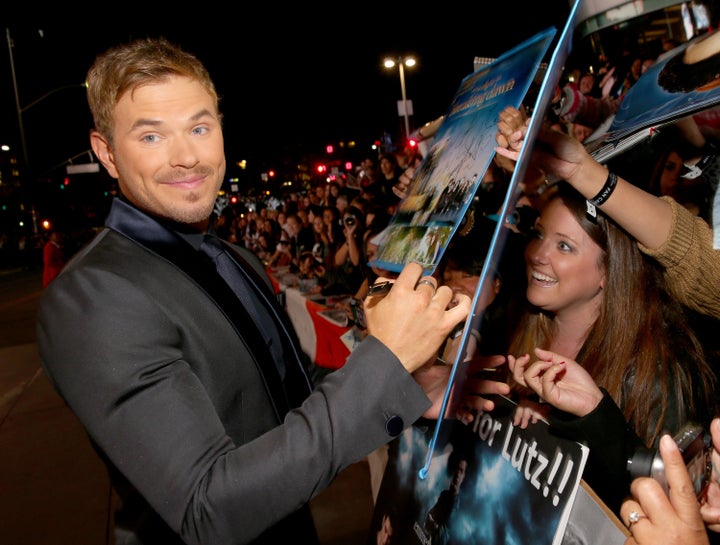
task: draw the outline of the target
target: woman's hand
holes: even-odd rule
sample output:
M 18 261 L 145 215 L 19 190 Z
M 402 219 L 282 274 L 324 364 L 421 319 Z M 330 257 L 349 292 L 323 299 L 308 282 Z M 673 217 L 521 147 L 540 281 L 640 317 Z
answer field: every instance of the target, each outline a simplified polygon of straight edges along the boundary
M 519 401 L 513 416 L 513 425 L 522 429 L 526 429 L 530 423 L 534 424 L 540 421 L 546 421 L 550 411 L 550 406 L 546 404 L 541 404 L 527 399 L 523 399 Z
M 505 356 L 498 356 L 478 357 L 461 364 L 457 371 L 458 374 L 453 386 L 454 390 L 448 402 L 446 410 L 446 415 L 453 415 L 466 424 L 472 422 L 479 411 L 487 412 L 493 410 L 495 406 L 493 401 L 483 396 L 496 395 L 507 395 L 511 392 L 509 385 L 503 380 L 496 380 L 494 376 L 497 369 L 505 363 Z M 422 387 L 433 403 L 432 407 L 422 416 L 436 420 L 440 418 L 441 405 L 446 392 L 452 368 L 451 364 L 438 364 L 435 357 L 413 374 L 415 379 Z
M 402 200 L 407 196 L 408 192 L 408 188 L 416 171 L 416 167 L 409 167 L 398 177 L 398 181 L 392 188 L 392 190 L 395 195 Z
M 461 384 L 460 392 L 457 403 L 450 403 L 450 408 L 457 418 L 467 424 L 473 421 L 477 413 L 493 411 L 496 403 L 484 396 L 495 395 L 508 395 L 511 390 L 505 379 L 505 373 L 498 369 L 505 364 L 506 358 L 500 354 L 493 356 L 475 356 L 464 363 L 460 371 L 464 373 Z
M 542 126 L 538 132 L 537 141 L 533 147 L 532 164 L 538 168 L 547 175 L 566 180 L 572 184 L 575 176 L 580 176 L 581 169 L 586 165 L 596 164 L 595 160 L 588 154 L 584 146 L 577 139 L 546 126 Z M 496 152 L 500 156 L 516 162 L 526 136 L 528 127 L 524 114 L 514 107 L 506 107 L 499 115 Z
M 575 361 L 550 351 L 536 348 L 534 353 L 539 359 L 531 364 L 530 356 L 526 354 L 517 359 L 512 356 L 508 357 L 509 366 L 515 381 L 532 390 L 544 401 L 559 409 L 580 417 L 585 416 L 597 407 L 604 395 L 587 371 Z
M 680 451 L 670 435 L 664 435 L 660 441 L 659 446 L 669 490 L 668 495 L 658 481 L 650 477 L 641 477 L 634 479 L 631 485 L 632 498 L 623 502 L 620 513 L 622 520 L 626 522 L 633 535 L 626 540 L 625 545 L 651 544 L 674 545 L 704 545 L 709 544 L 706 528 L 699 510 L 693 484 Z M 635 520 L 631 521 L 631 512 Z

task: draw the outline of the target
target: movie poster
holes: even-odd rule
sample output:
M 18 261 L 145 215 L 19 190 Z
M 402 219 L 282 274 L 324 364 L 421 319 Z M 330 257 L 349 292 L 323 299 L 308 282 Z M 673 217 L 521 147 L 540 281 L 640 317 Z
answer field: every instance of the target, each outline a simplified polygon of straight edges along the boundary
M 546 422 L 539 422 L 522 429 L 512 425 L 515 404 L 507 398 L 497 397 L 495 411 L 480 414 L 469 425 L 455 419 L 444 423 L 426 478 L 419 478 L 419 470 L 423 467 L 434 422 L 420 422 L 408 429 L 391 444 L 389 458 L 374 512 L 368 544 L 382 543 L 384 534 L 392 533 L 392 544 L 418 545 L 465 544 L 502 545 L 511 544 L 560 545 L 589 450 L 579 443 L 552 435 Z

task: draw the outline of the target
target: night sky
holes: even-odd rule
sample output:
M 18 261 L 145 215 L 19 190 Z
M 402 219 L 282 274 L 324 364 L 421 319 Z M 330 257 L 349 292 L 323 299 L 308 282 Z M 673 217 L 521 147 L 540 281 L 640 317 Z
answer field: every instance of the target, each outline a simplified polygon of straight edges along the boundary
M 368 144 L 386 132 L 399 137 L 405 124 L 396 107 L 401 97 L 399 72 L 382 68 L 384 56 L 415 55 L 420 65 L 406 72 L 407 96 L 413 103 L 412 130 L 444 114 L 463 77 L 472 71 L 475 56 L 495 57 L 552 25 L 561 30 L 570 8 L 567 0 L 549 0 L 541 2 L 513 1 L 500 2 L 480 1 L 463 11 L 452 10 L 441 4 L 429 11 L 410 5 L 392 7 L 372 3 L 338 5 L 325 9 L 294 6 L 288 12 L 274 3 L 253 15 L 176 11 L 162 19 L 133 10 L 131 15 L 104 13 L 64 6 L 59 13 L 27 13 L 4 20 L 0 64 L 0 142 L 18 146 L 20 142 L 7 41 L 7 28 L 14 44 L 12 53 L 21 108 L 56 88 L 67 86 L 27 109 L 23 115 L 29 159 L 39 171 L 50 170 L 70 158 L 89 150 L 88 135 L 91 123 L 82 83 L 95 55 L 110 46 L 136 37 L 164 36 L 196 54 L 207 65 L 219 91 L 225 121 L 226 149 L 229 162 L 245 159 L 270 165 L 288 149 L 298 148 L 323 150 L 327 143 L 353 139 Z

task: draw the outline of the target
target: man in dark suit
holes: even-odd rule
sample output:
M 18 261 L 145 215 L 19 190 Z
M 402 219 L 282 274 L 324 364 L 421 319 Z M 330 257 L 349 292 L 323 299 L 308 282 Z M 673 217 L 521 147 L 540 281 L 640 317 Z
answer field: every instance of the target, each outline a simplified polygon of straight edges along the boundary
M 88 73 L 88 98 L 96 126 L 89 137 L 94 152 L 110 175 L 117 179 L 122 196 L 114 201 L 103 231 L 74 257 L 43 295 L 38 318 L 39 349 L 43 366 L 51 381 L 81 421 L 108 467 L 123 506 L 115 519 L 116 544 L 191 544 L 278 543 L 290 536 L 295 544 L 318 542 L 307 503 L 343 469 L 390 440 L 431 408 L 431 401 L 412 373 L 431 360 L 447 334 L 470 313 L 469 297 L 447 311 L 453 292 L 422 273 L 420 265 L 409 263 L 386 296 L 372 296 L 365 301 L 369 335 L 340 368 L 314 387 L 306 377 L 293 329 L 275 299 L 261 264 L 252 253 L 208 236 L 209 218 L 226 169 L 217 94 L 207 71 L 196 58 L 162 39 L 145 39 L 111 49 L 98 57 Z

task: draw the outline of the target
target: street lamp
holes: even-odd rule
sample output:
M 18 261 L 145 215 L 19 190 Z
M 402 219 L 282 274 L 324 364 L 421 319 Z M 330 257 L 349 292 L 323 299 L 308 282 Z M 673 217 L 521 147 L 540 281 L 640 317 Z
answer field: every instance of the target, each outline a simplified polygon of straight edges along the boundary
M 10 29 L 6 27 L 6 36 L 8 47 L 12 81 L 14 90 L 20 137 L 23 156 L 23 164 L 24 168 L 29 170 L 30 166 L 29 163 L 23 119 L 23 113 L 46 98 L 60 91 L 68 88 L 83 87 L 87 87 L 87 83 L 66 85 L 57 88 L 50 91 L 23 107 L 21 107 L 20 102 L 16 77 L 13 50 L 14 44 L 10 34 Z M 31 203 L 31 210 L 33 225 L 33 231 L 34 235 L 38 236 L 37 216 L 32 196 L 30 197 Z
M 87 88 L 87 83 L 65 85 L 51 90 L 25 106 L 21 108 L 19 97 L 15 71 L 13 51 L 14 44 L 11 37 L 9 28 L 6 28 L 6 34 L 8 46 L 12 79 L 15 97 L 19 128 L 24 164 L 27 169 L 29 164 L 25 133 L 22 115 L 26 111 L 48 97 L 62 90 L 71 88 L 82 87 Z
M 404 116 L 406 138 L 409 138 L 410 132 L 409 127 L 408 102 L 406 96 L 405 75 L 404 68 L 406 67 L 410 68 L 416 65 L 416 59 L 413 57 L 397 57 L 396 59 L 388 58 L 384 59 L 383 64 L 385 68 L 389 69 L 394 68 L 397 64 L 399 72 L 401 88 L 402 106 L 402 113 Z

